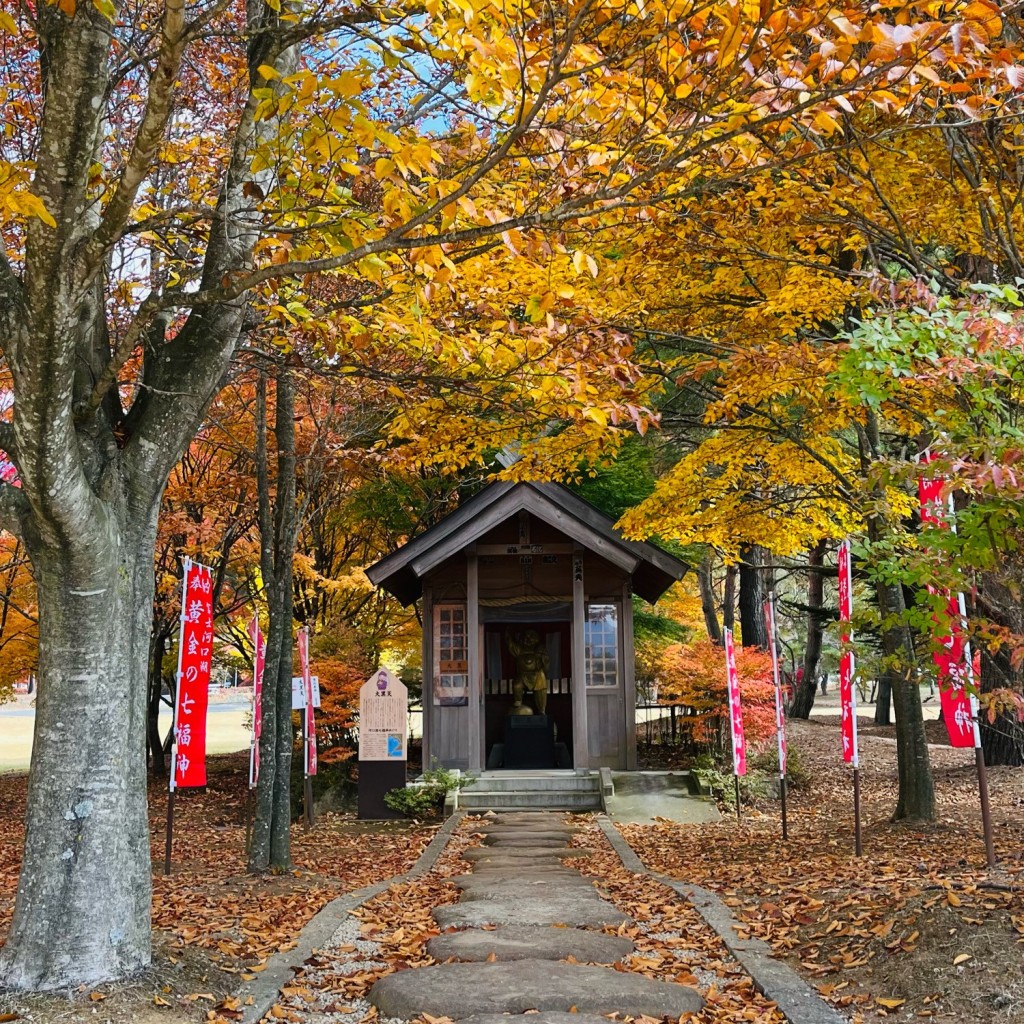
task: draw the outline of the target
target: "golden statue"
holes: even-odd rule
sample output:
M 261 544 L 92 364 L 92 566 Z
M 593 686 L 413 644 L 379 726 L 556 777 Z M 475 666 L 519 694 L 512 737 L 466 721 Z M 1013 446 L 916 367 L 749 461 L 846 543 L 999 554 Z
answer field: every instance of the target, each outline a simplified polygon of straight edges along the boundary
M 544 714 L 546 709 L 547 687 L 547 674 L 549 666 L 549 659 L 546 651 L 541 645 L 541 639 L 537 631 L 530 629 L 508 640 L 508 649 L 516 660 L 516 674 L 513 684 L 514 701 L 511 714 L 518 715 L 528 715 L 534 712 L 523 703 L 524 693 L 528 688 L 532 693 L 538 714 Z

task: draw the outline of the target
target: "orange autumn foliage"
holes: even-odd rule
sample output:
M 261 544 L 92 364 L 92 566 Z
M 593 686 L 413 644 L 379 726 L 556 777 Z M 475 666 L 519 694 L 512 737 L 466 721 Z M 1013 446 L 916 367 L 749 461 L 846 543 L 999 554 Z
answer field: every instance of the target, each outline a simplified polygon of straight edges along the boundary
M 691 733 L 694 741 L 717 751 L 727 750 L 729 743 L 729 718 L 724 648 L 705 638 L 692 643 L 671 645 L 664 650 L 658 665 L 659 692 L 662 702 L 689 707 L 697 714 Z M 775 722 L 774 695 L 770 653 L 758 649 L 736 647 L 736 662 L 742 701 L 745 737 L 748 745 L 757 749 L 774 736 Z

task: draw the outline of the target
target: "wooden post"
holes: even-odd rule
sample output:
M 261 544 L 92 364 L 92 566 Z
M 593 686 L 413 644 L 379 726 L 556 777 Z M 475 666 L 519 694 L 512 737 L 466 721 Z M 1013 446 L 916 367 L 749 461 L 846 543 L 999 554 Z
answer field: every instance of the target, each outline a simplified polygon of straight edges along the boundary
M 481 657 L 479 635 L 479 582 L 478 559 L 475 544 L 466 550 L 467 570 L 467 608 L 466 612 L 468 688 L 468 766 L 470 770 L 482 771 L 485 764 L 483 748 L 485 738 L 482 723 L 484 712 L 484 700 L 481 675 Z
M 435 631 L 433 593 L 429 587 L 424 587 L 422 609 L 423 632 L 422 651 L 422 674 L 421 757 L 421 770 L 428 770 L 431 765 L 431 753 L 434 674 L 435 666 L 434 629 Z
M 575 544 L 572 562 L 573 607 L 572 632 L 572 695 L 573 717 L 573 763 L 576 770 L 589 768 L 589 733 L 587 719 L 587 699 L 585 641 L 585 620 L 586 614 L 582 547 Z
M 625 740 L 624 761 L 626 771 L 633 771 L 637 770 L 637 743 L 635 657 L 633 607 L 631 585 L 627 582 L 622 589 L 622 612 L 619 625 L 621 636 L 621 654 L 622 662 Z

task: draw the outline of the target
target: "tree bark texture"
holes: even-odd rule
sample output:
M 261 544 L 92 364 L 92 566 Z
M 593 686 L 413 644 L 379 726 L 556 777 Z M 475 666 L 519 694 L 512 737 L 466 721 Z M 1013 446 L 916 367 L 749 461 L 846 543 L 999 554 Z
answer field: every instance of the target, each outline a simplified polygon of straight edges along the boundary
M 184 4 L 167 0 L 146 105 L 116 188 L 98 205 L 92 167 L 103 158 L 111 68 L 121 60 L 108 18 L 92 5 L 80 3 L 70 16 L 47 4 L 36 10 L 42 40 L 42 104 L 33 190 L 57 224 L 28 218 L 19 274 L 0 251 L 0 346 L 13 378 L 14 416 L 5 445 L 18 470 L 21 488 L 0 485 L 0 526 L 22 537 L 32 564 L 39 601 L 39 684 L 23 858 L 10 932 L 0 954 L 0 988 L 40 990 L 89 986 L 143 969 L 151 960 L 150 912 L 151 878 L 145 753 L 157 514 L 168 474 L 193 438 L 235 352 L 244 325 L 245 297 L 213 301 L 192 310 L 167 337 L 144 301 L 136 312 L 146 331 L 140 383 L 127 409 L 118 382 L 119 370 L 135 350 L 117 351 L 107 319 L 107 259 L 133 213 L 135 195 L 149 172 L 170 114 L 184 36 Z M 260 176 L 252 170 L 253 144 L 274 125 L 254 120 L 259 100 L 250 93 L 238 115 L 223 187 L 213 211 L 200 284 L 214 288 L 231 273 L 249 270 L 261 224 L 247 186 Z M 263 13 L 265 45 L 251 49 L 250 88 L 265 85 L 257 64 L 275 62 L 273 14 L 260 0 L 249 1 Z M 263 195 L 272 184 L 273 171 L 263 173 Z M 135 323 L 117 328 L 131 340 Z
M 712 574 L 714 556 L 709 552 L 700 562 L 697 569 L 697 577 L 702 610 L 709 639 L 716 644 L 721 645 L 723 641 L 722 632 L 718 617 Z
M 899 585 L 879 582 L 877 590 L 880 611 L 883 624 L 882 637 L 886 658 L 890 665 L 889 677 L 891 681 L 896 720 L 898 775 L 899 784 L 897 805 L 893 815 L 894 820 L 933 821 L 936 814 L 934 788 L 923 716 L 920 689 L 913 667 L 915 654 L 910 629 L 898 621 L 905 611 L 903 591 Z
M 300 519 L 296 502 L 295 407 L 294 382 L 288 369 L 281 368 L 276 383 L 274 436 L 277 450 L 276 488 L 271 493 L 266 418 L 266 378 L 261 376 L 257 398 L 257 470 L 262 572 L 265 584 L 269 619 L 267 658 L 263 694 L 263 728 L 260 747 L 261 765 L 252 842 L 249 854 L 249 871 L 284 871 L 290 867 L 291 787 L 293 737 L 291 707 L 293 612 L 293 560 L 296 548 Z
M 723 590 L 722 625 L 724 629 L 734 630 L 735 622 L 737 571 L 736 565 L 727 565 Z
M 763 609 L 770 583 L 766 549 L 759 545 L 748 545 L 741 553 L 742 559 L 739 565 L 739 604 L 741 639 L 742 646 L 769 650 L 767 627 Z
M 807 606 L 806 637 L 803 661 L 803 674 L 799 684 L 795 688 L 789 712 L 791 718 L 809 719 L 817 691 L 817 679 L 821 653 L 826 613 L 823 606 L 824 598 L 824 572 L 818 571 L 823 567 L 826 543 L 822 540 L 808 552 L 808 565 L 812 568 L 807 577 Z
M 876 725 L 889 726 L 892 722 L 892 697 L 894 682 L 894 675 L 897 680 L 898 674 L 889 669 L 883 669 L 877 684 L 875 708 L 873 720 Z

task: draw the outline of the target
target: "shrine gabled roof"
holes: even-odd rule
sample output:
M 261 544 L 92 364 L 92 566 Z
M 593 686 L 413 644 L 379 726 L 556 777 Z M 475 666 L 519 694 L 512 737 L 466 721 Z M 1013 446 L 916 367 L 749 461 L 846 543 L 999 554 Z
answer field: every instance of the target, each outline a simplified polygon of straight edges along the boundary
M 610 517 L 560 484 L 532 482 L 498 482 L 488 486 L 441 521 L 368 569 L 367 576 L 374 585 L 386 589 L 405 605 L 411 604 L 422 594 L 422 578 L 446 560 L 456 555 L 497 526 L 526 510 L 630 575 L 634 592 L 652 604 L 676 581 L 682 578 L 689 567 L 686 563 L 648 543 L 627 540 L 619 533 Z

